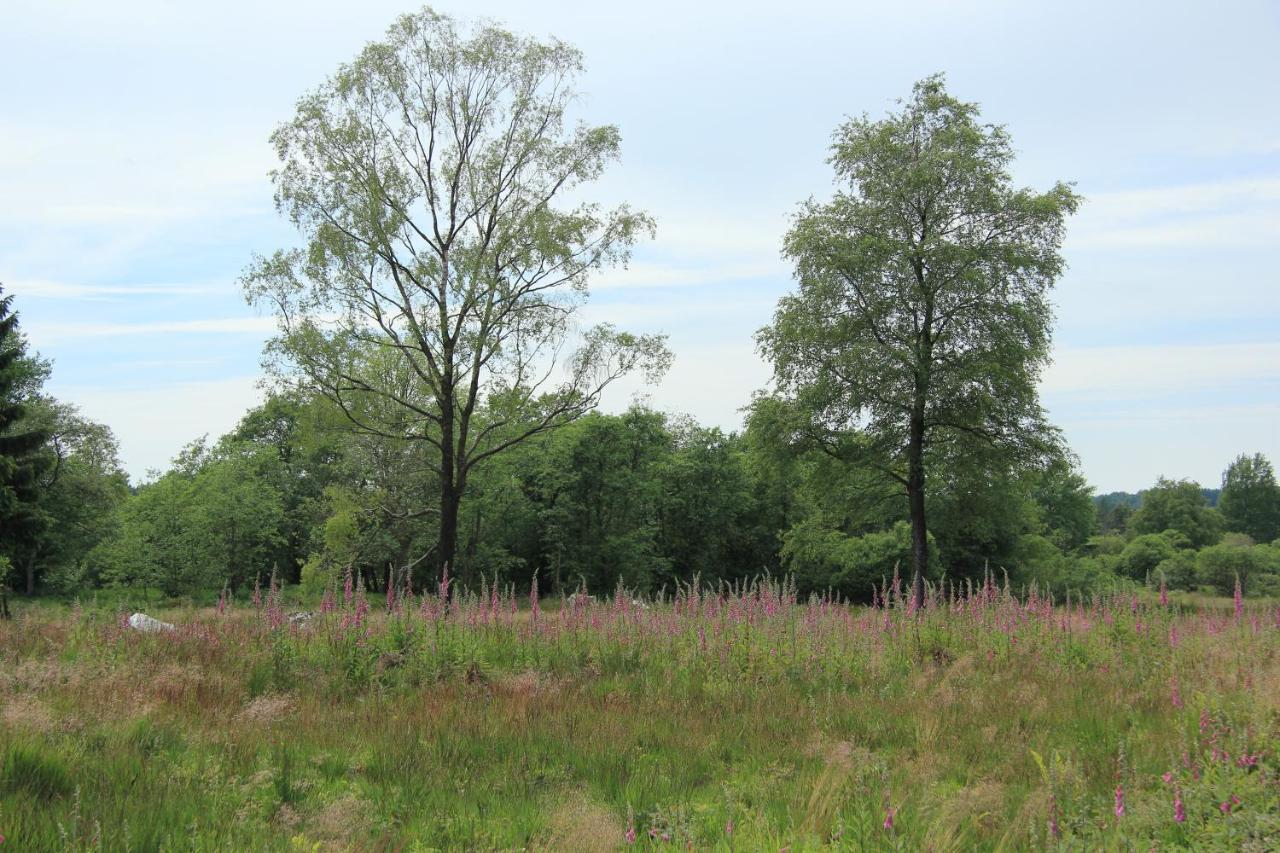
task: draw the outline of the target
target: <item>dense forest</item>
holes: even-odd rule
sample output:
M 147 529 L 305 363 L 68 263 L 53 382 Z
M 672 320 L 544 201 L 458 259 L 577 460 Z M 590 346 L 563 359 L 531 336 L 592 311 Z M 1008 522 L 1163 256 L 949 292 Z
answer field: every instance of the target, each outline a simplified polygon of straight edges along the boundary
M 335 405 L 323 398 L 274 393 L 224 437 L 195 440 L 149 482 L 130 488 L 110 429 L 41 392 L 51 366 L 27 349 L 10 312 L 3 342 L 4 502 L 8 520 L 0 541 L 10 584 L 21 592 L 83 595 L 99 587 L 155 588 L 167 595 L 209 599 L 224 589 L 244 597 L 273 574 L 318 593 L 351 570 L 373 589 L 384 589 L 393 568 L 407 566 L 415 589 L 437 583 L 432 555 L 438 520 L 419 496 L 434 493 L 423 444 L 412 445 L 355 431 Z M 874 587 L 911 564 L 905 499 L 856 465 L 843 464 L 798 436 L 788 404 L 763 395 L 751 403 L 742 433 L 730 433 L 638 406 L 620 414 L 592 413 L 516 446 L 476 473 L 463 500 L 454 576 L 465 587 L 539 584 L 546 593 L 609 592 L 619 584 L 646 594 L 695 580 L 715 585 L 763 575 L 793 574 L 802 593 L 832 591 L 852 601 L 870 601 Z M 1044 467 L 1016 473 L 941 468 L 930 506 L 934 580 L 980 581 L 986 571 L 1007 572 L 1013 582 L 1080 596 L 1117 583 L 1159 584 L 1187 590 L 1204 584 L 1229 594 L 1238 576 L 1247 593 L 1280 594 L 1280 490 L 1266 458 L 1242 455 L 1228 466 L 1216 509 L 1198 483 L 1162 479 L 1132 502 L 1111 494 L 1096 500 L 1065 450 Z M 480 422 L 497 415 L 481 409 Z

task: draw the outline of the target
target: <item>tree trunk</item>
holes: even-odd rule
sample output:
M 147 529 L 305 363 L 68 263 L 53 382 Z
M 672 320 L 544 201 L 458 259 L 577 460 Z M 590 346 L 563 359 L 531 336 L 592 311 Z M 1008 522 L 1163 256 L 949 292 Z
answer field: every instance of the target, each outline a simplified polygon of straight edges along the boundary
M 29 596 L 33 596 L 36 590 L 35 573 L 36 558 L 34 554 L 27 558 L 25 565 L 26 593 Z
M 454 576 L 456 573 L 455 562 L 458 528 L 460 492 L 455 483 L 452 470 L 447 466 L 445 475 L 441 480 L 441 500 L 439 533 L 437 553 L 437 577 L 441 577 L 446 569 Z
M 912 597 L 913 606 L 917 611 L 923 607 L 925 594 L 924 580 L 928 566 L 928 546 L 925 510 L 925 473 L 923 461 L 923 444 L 924 422 L 923 413 L 912 416 L 908 452 L 908 480 L 907 487 L 911 527 L 912 557 L 914 571 Z
M 440 452 L 441 456 L 440 477 L 440 518 L 437 551 L 437 582 L 447 570 L 451 575 L 455 574 L 455 561 L 460 498 L 459 475 L 455 445 L 455 400 L 453 392 L 453 376 L 451 368 L 453 359 L 452 347 L 445 343 L 443 358 L 446 370 L 441 382 L 442 389 L 438 399 L 440 413 Z M 448 326 L 445 320 L 441 328 Z

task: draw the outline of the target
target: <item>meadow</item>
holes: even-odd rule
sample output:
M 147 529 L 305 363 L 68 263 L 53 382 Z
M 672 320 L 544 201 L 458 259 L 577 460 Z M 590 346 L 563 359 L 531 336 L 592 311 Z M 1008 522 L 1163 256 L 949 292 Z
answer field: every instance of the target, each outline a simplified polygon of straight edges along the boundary
M 785 580 L 703 590 L 694 585 L 646 602 L 620 589 L 613 598 L 539 601 L 535 589 L 395 594 L 371 602 L 355 583 L 326 593 L 311 619 L 291 619 L 293 591 L 261 590 L 250 600 L 151 611 L 175 627 L 149 634 L 127 627 L 128 610 L 97 602 L 26 607 L 0 629 L 0 850 L 243 850 L 624 849 L 631 847 L 731 850 L 1280 849 L 1280 607 L 1270 601 L 1121 593 L 1058 603 L 991 579 L 977 587 L 934 589 L 919 613 L 889 583 L 871 608 L 797 596 Z

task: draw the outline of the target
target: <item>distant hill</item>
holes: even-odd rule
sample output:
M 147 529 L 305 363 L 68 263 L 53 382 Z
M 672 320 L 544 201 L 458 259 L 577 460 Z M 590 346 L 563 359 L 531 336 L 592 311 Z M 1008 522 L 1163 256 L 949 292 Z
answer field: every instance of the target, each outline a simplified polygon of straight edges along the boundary
M 1126 505 L 1134 509 L 1141 506 L 1141 493 L 1132 493 L 1119 491 L 1094 496 L 1093 500 L 1100 512 L 1106 512 L 1118 505 Z M 1216 507 L 1220 496 L 1221 489 L 1217 488 L 1201 488 L 1209 506 Z
M 1141 505 L 1141 494 L 1118 491 L 1094 496 L 1093 501 L 1100 511 L 1105 512 L 1118 505 L 1127 505 L 1136 509 Z

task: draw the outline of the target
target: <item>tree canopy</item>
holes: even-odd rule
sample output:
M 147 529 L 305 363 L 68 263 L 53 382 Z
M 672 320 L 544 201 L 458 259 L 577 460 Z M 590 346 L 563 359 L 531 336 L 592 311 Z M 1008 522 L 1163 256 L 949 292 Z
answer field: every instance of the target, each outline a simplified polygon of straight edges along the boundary
M 1223 473 L 1223 483 L 1218 506 L 1228 530 L 1246 534 L 1256 542 L 1270 543 L 1280 537 L 1280 487 L 1277 483 L 1273 466 L 1263 454 L 1240 454 Z
M 539 42 L 487 24 L 468 28 L 428 9 L 399 19 L 386 34 L 299 103 L 295 116 L 271 136 L 282 164 L 274 174 L 277 208 L 301 231 L 306 247 L 258 260 L 244 278 L 248 297 L 275 310 L 282 332 L 270 347 L 281 377 L 327 397 L 362 431 L 431 446 L 438 496 L 437 564 L 454 562 L 459 506 L 473 468 L 520 441 L 574 420 L 595 406 L 605 385 L 635 369 L 656 377 L 670 361 L 661 337 L 633 335 L 603 324 L 575 336 L 573 323 L 592 272 L 626 261 L 635 240 L 653 229 L 652 219 L 623 205 L 611 209 L 574 199 L 618 157 L 621 137 L 614 126 L 569 125 L 582 60 L 578 51 L 559 41 Z M 488 401 L 491 418 L 481 425 L 474 415 Z
M 928 458 L 981 444 L 996 450 L 1000 465 L 1043 457 L 1054 443 L 1037 398 L 1036 383 L 1049 358 L 1052 312 L 1047 293 L 1065 265 L 1059 253 L 1067 216 L 1077 208 L 1078 196 L 1062 182 L 1043 192 L 1015 188 L 1010 171 L 1014 151 L 1004 128 L 979 122 L 978 107 L 948 95 L 941 75 L 919 81 L 900 111 L 876 122 L 865 116 L 848 121 L 836 131 L 829 160 L 842 187 L 831 201 L 803 203 L 785 240 L 785 253 L 795 264 L 798 292 L 781 299 L 772 325 L 758 334 L 760 349 L 773 362 L 776 386 L 808 412 L 813 438 L 836 452 L 851 452 L 903 491 L 909 503 L 917 600 L 928 565 L 926 494 Z M 866 438 L 851 444 L 836 437 L 857 430 Z

